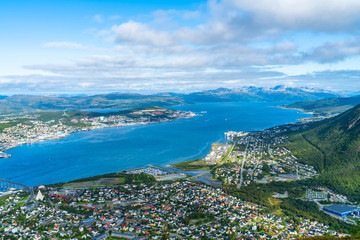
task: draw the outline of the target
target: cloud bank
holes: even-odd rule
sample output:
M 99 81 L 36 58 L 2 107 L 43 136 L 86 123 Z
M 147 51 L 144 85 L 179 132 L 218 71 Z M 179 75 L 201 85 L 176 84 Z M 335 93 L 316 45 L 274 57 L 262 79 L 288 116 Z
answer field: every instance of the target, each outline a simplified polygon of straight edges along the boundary
M 122 91 L 187 91 L 213 88 L 222 86 L 234 88 L 252 84 L 267 86 L 278 84 L 306 86 L 317 86 L 336 89 L 340 85 L 335 82 L 347 83 L 343 87 L 360 89 L 356 75 L 360 69 L 353 66 L 342 70 L 331 68 L 336 64 L 353 59 L 359 59 L 360 47 L 359 29 L 360 25 L 360 2 L 356 0 L 257 0 L 210 0 L 196 10 L 160 9 L 149 14 L 147 20 L 125 19 L 117 15 L 105 16 L 101 14 L 94 14 L 92 20 L 103 27 L 94 34 L 94 39 L 104 42 L 95 55 L 91 51 L 73 58 L 63 63 L 38 63 L 24 65 L 25 69 L 45 73 L 38 75 L 19 76 L 15 75 L 0 77 L 0 87 L 16 90 L 22 85 L 29 90 L 39 89 L 49 91 L 54 88 L 60 91 Z M 286 74 L 276 69 L 313 63 L 329 66 L 327 70 L 308 74 L 305 68 L 303 74 Z M 55 41 L 46 43 L 42 46 L 48 50 L 55 48 L 88 50 L 87 45 L 73 41 Z

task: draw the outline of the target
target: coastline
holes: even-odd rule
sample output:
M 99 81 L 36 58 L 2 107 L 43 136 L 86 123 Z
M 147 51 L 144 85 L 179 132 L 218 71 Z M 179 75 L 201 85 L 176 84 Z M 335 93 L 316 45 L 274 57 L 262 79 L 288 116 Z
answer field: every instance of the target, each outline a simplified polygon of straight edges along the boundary
M 199 166 L 199 168 L 189 169 L 189 166 L 197 166 L 191 163 L 197 162 L 203 160 L 201 159 L 193 159 L 195 160 L 191 160 L 183 161 L 171 164 L 164 165 L 165 167 L 169 167 L 180 170 L 181 171 L 195 171 L 200 170 L 198 171 L 205 170 L 203 167 L 204 166 Z M 278 105 L 270 106 L 271 107 L 273 107 L 288 110 L 296 110 L 302 112 L 302 113 L 311 115 L 311 117 L 307 118 L 299 118 L 296 120 L 299 120 L 301 122 L 305 122 L 316 121 L 317 119 L 313 112 L 308 112 L 302 109 L 294 108 L 289 108 L 284 106 Z M 184 165 L 183 167 L 178 165 Z
M 174 119 L 165 121 L 155 122 L 143 122 L 124 124 L 106 124 L 89 127 L 83 128 L 78 127 L 73 129 L 68 132 L 64 132 L 60 134 L 57 133 L 48 137 L 40 137 L 36 139 L 32 139 L 28 141 L 24 141 L 11 143 L 7 143 L 9 147 L 7 147 L 1 151 L 0 152 L 7 155 L 7 157 L 1 157 L 0 155 L 0 159 L 3 158 L 3 159 L 10 158 L 13 156 L 5 151 L 7 151 L 22 145 L 29 144 L 33 144 L 39 142 L 51 140 L 59 140 L 71 135 L 71 134 L 79 132 L 83 132 L 107 128 L 114 128 L 132 126 L 145 125 L 162 123 L 175 121 L 181 119 L 188 119 L 197 116 L 194 112 L 188 111 L 186 111 L 187 115 L 185 117 L 181 117 Z
M 306 122 L 317 121 L 318 119 L 318 117 L 314 115 L 316 114 L 313 112 L 303 110 L 305 109 L 295 108 L 291 108 L 283 106 L 272 106 L 274 107 L 282 109 L 291 110 L 296 110 L 302 112 L 302 113 L 311 115 L 311 117 L 305 118 L 298 118 L 297 120 L 301 121 L 302 122 Z
M 306 114 L 308 114 L 312 116 L 313 117 L 315 117 L 315 113 L 313 112 L 307 111 L 303 109 L 297 108 L 291 108 L 283 106 L 272 106 L 275 107 L 282 109 L 293 110 L 295 110 L 300 111 Z
M 173 137 L 178 135 L 182 138 L 186 138 L 188 142 L 188 137 L 184 137 L 192 134 L 189 132 L 187 133 L 182 130 L 189 129 L 193 131 L 195 127 L 199 127 L 204 131 L 209 132 L 214 130 L 204 128 L 205 126 L 209 126 L 213 127 L 216 121 L 217 126 L 223 126 L 217 128 L 222 129 L 220 133 L 215 133 L 219 130 L 213 131 L 215 132 L 211 134 L 214 135 L 216 140 L 219 136 L 224 136 L 224 132 L 226 132 L 230 129 L 243 130 L 241 126 L 242 123 L 249 124 L 245 126 L 251 131 L 255 131 L 258 129 L 254 125 L 250 118 L 254 117 L 250 114 L 249 119 L 245 117 L 245 121 L 239 121 L 234 118 L 232 123 L 229 126 L 229 123 L 223 120 L 228 117 L 224 114 L 233 114 L 232 111 L 233 108 L 238 106 L 244 108 L 240 110 L 246 111 L 246 108 L 250 106 L 259 106 L 259 110 L 256 110 L 256 112 L 261 113 L 265 113 L 269 112 L 270 113 L 275 112 L 280 114 L 273 115 L 277 117 L 271 119 L 269 124 L 269 120 L 264 121 L 260 123 L 261 129 L 266 129 L 273 126 L 281 125 L 287 123 L 296 121 L 296 117 L 300 114 L 290 110 L 288 114 L 286 111 L 275 110 L 277 109 L 272 110 L 267 107 L 271 104 L 265 107 L 261 104 L 237 103 L 233 103 L 235 104 L 230 104 L 225 106 L 227 111 L 219 117 L 214 119 L 215 118 L 209 118 L 213 121 L 207 121 L 207 117 L 204 123 L 200 117 L 201 121 L 197 120 L 193 123 L 194 120 L 188 120 L 180 121 L 180 125 L 185 127 L 184 129 L 177 131 L 171 132 L 173 131 L 167 128 L 172 127 L 172 123 L 164 124 L 166 131 L 159 132 L 160 136 L 164 135 L 164 137 Z M 134 168 L 142 167 L 152 162 L 156 166 L 163 167 L 165 164 L 168 165 L 175 162 L 182 162 L 187 160 L 185 159 L 180 159 L 176 161 L 171 160 L 165 161 L 158 157 L 165 154 L 162 154 L 163 149 L 156 146 L 155 147 L 151 147 L 151 151 L 155 151 L 155 154 L 149 154 L 148 147 L 145 147 L 147 156 L 153 156 L 154 158 L 149 159 L 149 157 L 145 157 L 147 160 L 131 163 L 123 163 L 119 160 L 117 165 L 116 170 L 120 171 L 125 169 L 129 170 Z M 101 171 L 91 170 L 91 173 L 83 173 L 82 169 L 85 167 L 74 167 L 80 172 L 75 174 L 74 173 L 67 175 L 70 180 L 79 178 L 81 172 L 82 176 L 96 176 L 96 175 L 108 172 L 113 172 L 116 168 L 110 169 L 103 166 Z M 209 116 L 212 117 L 216 112 L 210 110 L 215 109 L 217 109 L 223 105 L 221 104 L 214 104 L 212 103 L 207 105 L 191 108 L 181 108 L 178 110 L 183 111 L 200 113 L 200 109 L 209 110 Z M 185 144 L 187 149 L 190 151 L 192 158 L 186 158 L 193 161 L 202 157 L 209 153 L 208 151 L 204 152 L 200 155 L 198 155 L 199 151 L 200 150 L 196 148 L 192 153 L 193 147 L 188 147 L 189 144 Z M 52 177 L 50 176 L 46 179 L 50 179 L 49 183 L 54 183 L 64 181 L 58 177 Z M 132 159 L 133 153 L 125 151 L 117 151 L 117 150 L 113 152 L 120 152 L 126 154 L 120 156 L 125 156 Z M 141 140 L 135 140 L 134 141 L 135 137 L 130 137 L 130 141 L 137 143 L 146 144 Z M 44 183 L 48 183 L 49 180 L 42 180 L 46 177 L 39 177 L 40 180 L 36 180 L 36 182 Z M 30 184 L 34 184 L 35 180 L 24 180 L 22 179 L 18 182 L 24 182 Z M 177 140 L 171 140 L 171 147 L 174 147 L 176 150 L 175 146 L 178 145 Z M 94 127 L 93 125 L 92 129 L 81 129 L 81 131 L 87 131 L 98 128 L 103 128 L 106 126 L 98 127 Z M 238 111 L 236 115 L 237 117 L 241 117 L 245 113 L 242 111 Z M 81 156 L 80 159 L 76 158 L 76 160 L 82 163 L 86 163 Z M 12 152 L 14 160 L 17 156 L 17 150 Z M 101 158 L 109 157 L 105 151 Z M 195 137 L 201 136 L 204 134 L 200 131 L 199 134 L 195 134 Z M 43 162 L 42 157 L 37 158 L 41 160 L 36 160 L 36 162 Z M 206 146 L 210 146 L 215 141 L 211 141 L 212 143 L 208 142 Z M 51 158 L 52 159 L 57 159 L 56 157 L 52 158 L 50 154 L 49 157 L 44 157 L 47 159 Z M 140 126 L 141 129 L 149 129 L 144 126 Z M 155 134 L 159 133 L 157 131 L 151 131 L 151 133 Z M 180 150 L 180 151 L 174 153 L 179 154 L 185 150 Z M 7 161 L 9 166 L 14 165 L 9 162 L 13 161 Z M 175 168 L 171 170 L 177 170 L 181 171 L 180 168 Z M 25 148 L 31 147 L 33 145 L 26 145 Z M 57 137 L 54 139 L 58 139 L 66 136 L 62 136 L 61 137 Z M 52 142 L 52 145 L 56 145 L 56 142 Z M 205 148 L 201 145 L 201 151 Z M 58 156 L 63 156 L 62 152 L 58 152 L 61 154 Z M 110 128 L 106 132 L 112 131 Z M 190 119 L 199 119 L 197 117 Z M 144 138 L 146 139 L 150 138 L 150 136 Z M 59 163 L 60 166 L 65 165 L 60 163 Z M 28 174 L 32 176 L 37 174 Z M 114 162 L 110 163 L 115 166 Z M 121 128 L 117 128 L 122 132 Z M 35 150 L 39 148 L 35 146 Z M 23 157 L 20 152 L 21 159 Z M 145 165 L 140 163 L 145 162 Z M 40 141 L 46 140 L 45 138 Z M 111 127 L 110 125 L 105 127 Z M 155 127 L 156 130 L 159 127 Z M 197 165 L 192 167 L 198 167 Z M 54 171 L 58 171 L 56 168 Z M 204 138 L 206 141 L 207 137 Z M 149 145 L 154 145 L 153 143 Z M 258 126 L 258 123 L 255 125 Z M 161 129 L 164 127 L 160 127 Z M 97 159 L 96 157 L 93 159 Z M 157 139 L 157 137 L 154 138 Z M 190 145 L 193 146 L 193 144 Z

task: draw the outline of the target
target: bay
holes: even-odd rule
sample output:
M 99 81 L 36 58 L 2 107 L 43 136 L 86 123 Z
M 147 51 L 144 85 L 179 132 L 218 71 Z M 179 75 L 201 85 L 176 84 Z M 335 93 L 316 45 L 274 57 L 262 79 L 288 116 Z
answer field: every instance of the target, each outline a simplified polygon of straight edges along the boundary
M 0 159 L 0 178 L 10 180 L 32 186 L 39 184 L 47 184 L 67 181 L 85 177 L 142 167 L 148 164 L 159 166 L 204 157 L 210 151 L 212 143 L 225 141 L 223 132 L 230 131 L 250 131 L 261 130 L 286 123 L 299 121 L 296 119 L 311 116 L 295 110 L 289 110 L 272 107 L 284 103 L 264 102 L 227 102 L 223 103 L 205 103 L 172 107 L 179 110 L 192 111 L 198 114 L 196 117 L 157 124 L 131 126 L 116 128 L 108 128 L 76 133 L 59 140 L 50 140 L 16 147 L 8 151 L 13 157 L 6 159 Z

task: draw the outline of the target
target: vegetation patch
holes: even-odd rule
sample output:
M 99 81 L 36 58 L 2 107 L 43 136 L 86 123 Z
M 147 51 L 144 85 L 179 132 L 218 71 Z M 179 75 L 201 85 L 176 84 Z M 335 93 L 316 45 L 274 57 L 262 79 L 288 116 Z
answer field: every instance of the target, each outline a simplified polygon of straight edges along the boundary
M 271 198 L 269 198 L 270 205 L 276 206 L 281 204 L 282 202 L 282 200 L 274 198 L 269 197 Z
M 330 216 L 327 214 L 319 210 L 317 204 L 311 201 L 304 201 L 299 199 L 305 190 L 305 186 L 313 186 L 314 181 L 310 179 L 309 180 L 285 182 L 272 182 L 268 184 L 257 184 L 253 183 L 240 189 L 232 186 L 228 186 L 223 188 L 225 192 L 239 198 L 240 199 L 259 204 L 260 205 L 265 206 L 268 212 L 274 214 L 284 214 L 292 219 L 296 222 L 301 217 L 312 220 L 318 221 L 330 226 L 331 229 L 345 233 L 349 233 L 353 228 L 353 226 Z M 279 200 L 272 197 L 274 191 L 282 192 L 287 190 L 289 194 L 288 198 Z
M 201 159 L 196 159 L 198 160 L 193 160 L 171 164 L 170 166 L 184 170 L 210 170 L 215 165 L 210 165 L 205 162 L 205 161 Z

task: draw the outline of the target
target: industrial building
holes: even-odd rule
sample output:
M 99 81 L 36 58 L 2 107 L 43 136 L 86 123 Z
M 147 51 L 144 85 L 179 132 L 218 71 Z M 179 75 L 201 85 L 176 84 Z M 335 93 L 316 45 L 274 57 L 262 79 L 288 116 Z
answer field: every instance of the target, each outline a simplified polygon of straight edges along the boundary
M 320 200 L 327 201 L 327 193 L 324 191 L 314 191 L 309 189 L 309 190 L 306 191 L 306 198 L 310 200 Z
M 326 206 L 324 210 L 328 212 L 339 216 L 344 217 L 354 212 L 358 214 L 358 210 L 359 211 L 357 207 L 343 204 L 332 204 L 334 205 Z

